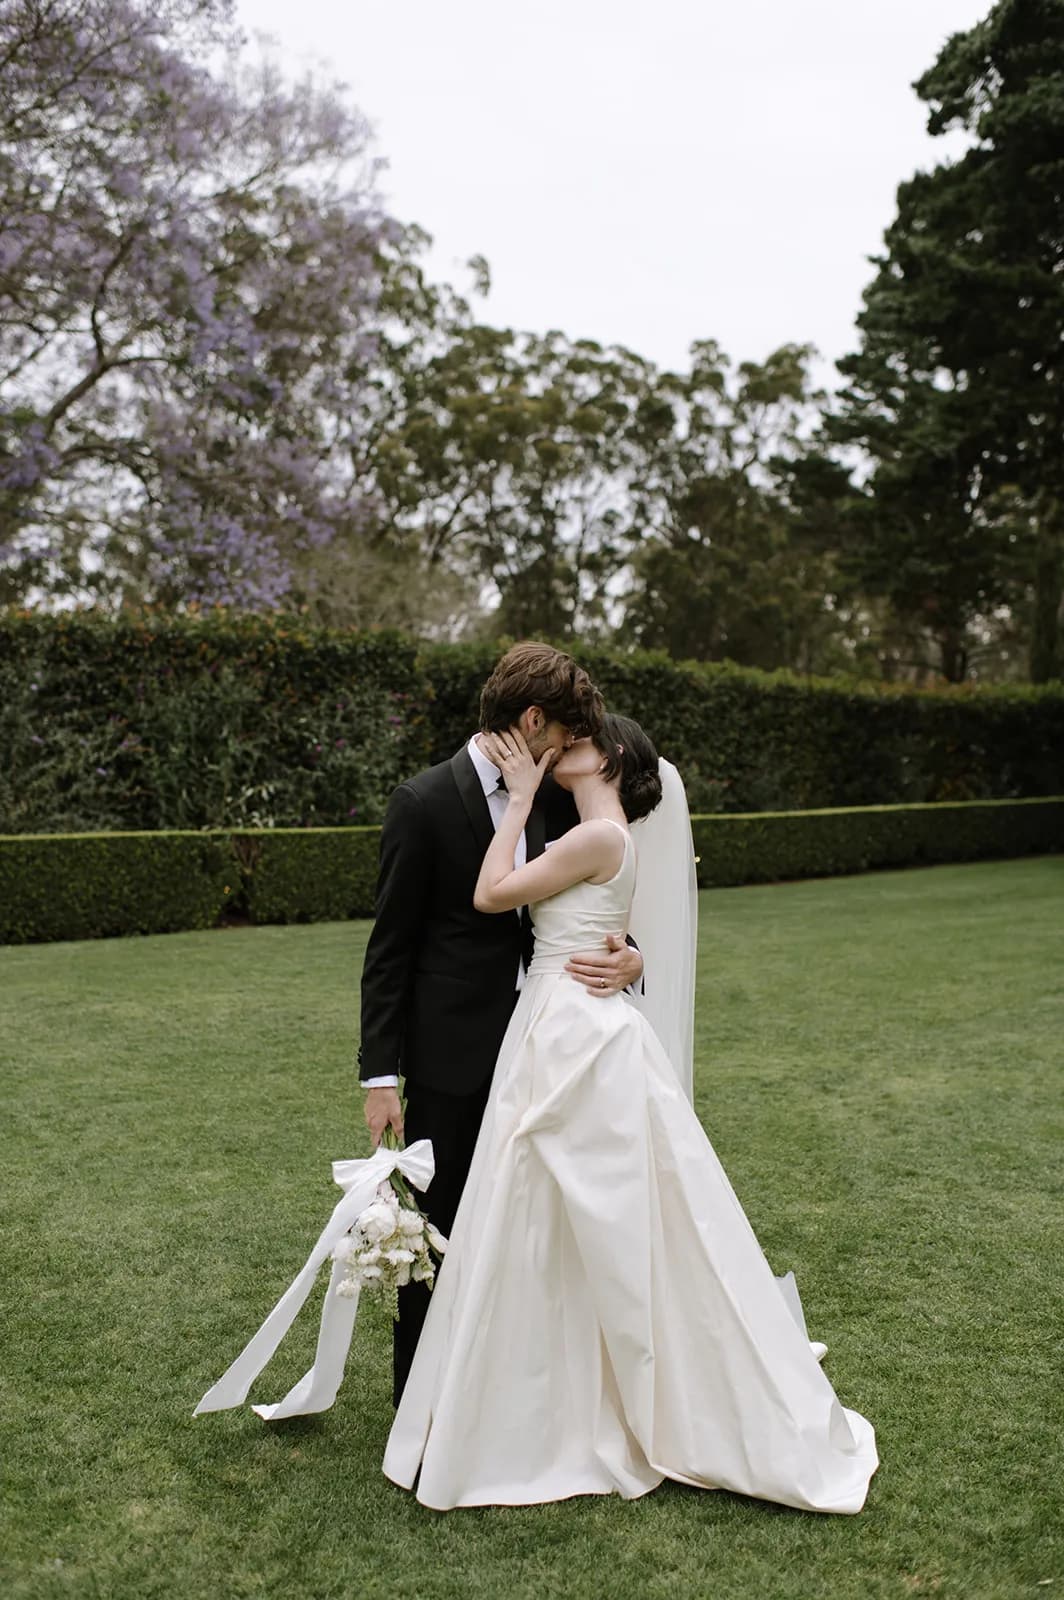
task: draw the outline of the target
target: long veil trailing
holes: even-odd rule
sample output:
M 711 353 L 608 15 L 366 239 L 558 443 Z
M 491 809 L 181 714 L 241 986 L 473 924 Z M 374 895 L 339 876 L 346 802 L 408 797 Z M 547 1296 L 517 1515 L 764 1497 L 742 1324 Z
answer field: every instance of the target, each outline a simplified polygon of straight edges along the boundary
M 645 993 L 634 1002 L 650 1022 L 675 1070 L 688 1099 L 693 1102 L 693 1038 L 698 901 L 695 852 L 685 789 L 677 767 L 663 758 L 658 761 L 663 790 L 662 802 L 650 815 L 632 825 L 631 832 L 637 853 L 637 878 L 629 929 L 645 959 Z M 787 1305 L 803 1334 L 808 1337 L 803 1309 L 793 1270 L 774 1277 Z M 812 1344 L 819 1360 L 827 1352 L 824 1343 Z
M 636 1002 L 654 1029 L 675 1070 L 689 1100 L 693 1099 L 693 1049 L 694 993 L 698 903 L 695 855 L 686 793 L 679 772 L 672 763 L 662 758 L 658 763 L 664 796 L 657 808 L 630 828 L 637 855 L 637 879 L 630 920 L 631 933 L 644 957 L 646 972 L 646 992 Z

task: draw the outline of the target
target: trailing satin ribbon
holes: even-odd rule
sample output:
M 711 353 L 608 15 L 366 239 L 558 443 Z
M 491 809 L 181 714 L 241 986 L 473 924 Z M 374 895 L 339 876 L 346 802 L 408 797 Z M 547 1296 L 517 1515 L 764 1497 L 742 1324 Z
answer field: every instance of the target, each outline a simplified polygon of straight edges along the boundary
M 237 1358 L 200 1401 L 192 1415 L 232 1408 L 245 1401 L 251 1385 L 272 1357 L 308 1297 L 320 1267 L 376 1195 L 377 1189 L 396 1170 L 415 1188 L 424 1192 L 435 1174 L 431 1141 L 422 1139 L 402 1151 L 380 1147 L 371 1158 L 332 1162 L 333 1180 L 345 1191 L 313 1248 L 303 1268 Z M 251 1408 L 265 1420 L 323 1411 L 332 1406 L 342 1380 L 358 1308 L 358 1294 L 343 1298 L 335 1292 L 346 1271 L 345 1263 L 334 1261 L 322 1311 L 314 1365 L 279 1403 L 255 1406 Z

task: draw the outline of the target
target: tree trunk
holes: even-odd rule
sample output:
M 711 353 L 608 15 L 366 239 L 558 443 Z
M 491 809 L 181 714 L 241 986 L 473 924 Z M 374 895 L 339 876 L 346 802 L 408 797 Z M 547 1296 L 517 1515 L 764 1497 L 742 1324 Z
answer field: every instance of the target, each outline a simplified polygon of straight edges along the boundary
M 1043 683 L 1064 675 L 1061 642 L 1061 613 L 1064 600 L 1064 503 L 1046 495 L 1040 508 L 1034 579 L 1034 605 L 1030 653 L 1030 678 L 1033 683 Z
M 948 628 L 937 631 L 937 643 L 940 651 L 942 671 L 948 682 L 957 684 L 965 680 L 968 667 L 968 652 L 965 641 L 965 633 L 963 628 Z

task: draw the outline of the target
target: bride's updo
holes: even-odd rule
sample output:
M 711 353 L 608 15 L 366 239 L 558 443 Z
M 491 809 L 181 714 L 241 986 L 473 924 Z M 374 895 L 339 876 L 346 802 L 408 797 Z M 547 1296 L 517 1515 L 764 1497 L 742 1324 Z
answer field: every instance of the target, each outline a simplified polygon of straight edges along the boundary
M 662 799 L 662 787 L 658 767 L 658 754 L 650 738 L 634 720 L 608 712 L 603 719 L 600 731 L 594 737 L 594 742 L 605 758 L 601 774 L 610 782 L 619 775 L 619 797 L 628 822 L 635 822 L 652 812 Z

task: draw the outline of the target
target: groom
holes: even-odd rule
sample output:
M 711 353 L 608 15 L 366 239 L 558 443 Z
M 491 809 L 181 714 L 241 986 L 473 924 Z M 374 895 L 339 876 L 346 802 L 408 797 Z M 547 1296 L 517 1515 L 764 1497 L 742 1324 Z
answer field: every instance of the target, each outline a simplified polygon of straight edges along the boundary
M 442 1233 L 450 1233 L 486 1105 L 496 1058 L 532 953 L 533 937 L 528 910 L 491 916 L 474 910 L 473 892 L 483 858 L 506 803 L 500 771 L 484 753 L 477 733 L 453 757 L 401 784 L 390 800 L 381 834 L 375 922 L 368 943 L 363 973 L 360 1078 L 366 1093 L 365 1114 L 375 1147 L 388 1126 L 408 1142 L 427 1137 L 434 1144 L 435 1176 L 424 1198 L 424 1209 Z M 542 643 L 518 643 L 498 662 L 482 691 L 481 734 L 519 726 L 534 758 L 551 749 L 556 760 L 578 736 L 597 731 L 603 712 L 601 694 L 571 657 Z M 603 998 L 624 989 L 642 976 L 642 958 L 618 935 L 608 952 L 590 952 L 568 964 L 571 975 Z M 516 866 L 534 857 L 578 820 L 571 796 L 546 778 L 515 853 Z M 398 1404 L 428 1307 L 429 1291 L 420 1283 L 400 1290 L 400 1317 L 394 1329 L 394 1400 Z M 406 1125 L 398 1091 L 399 1075 L 405 1079 Z

